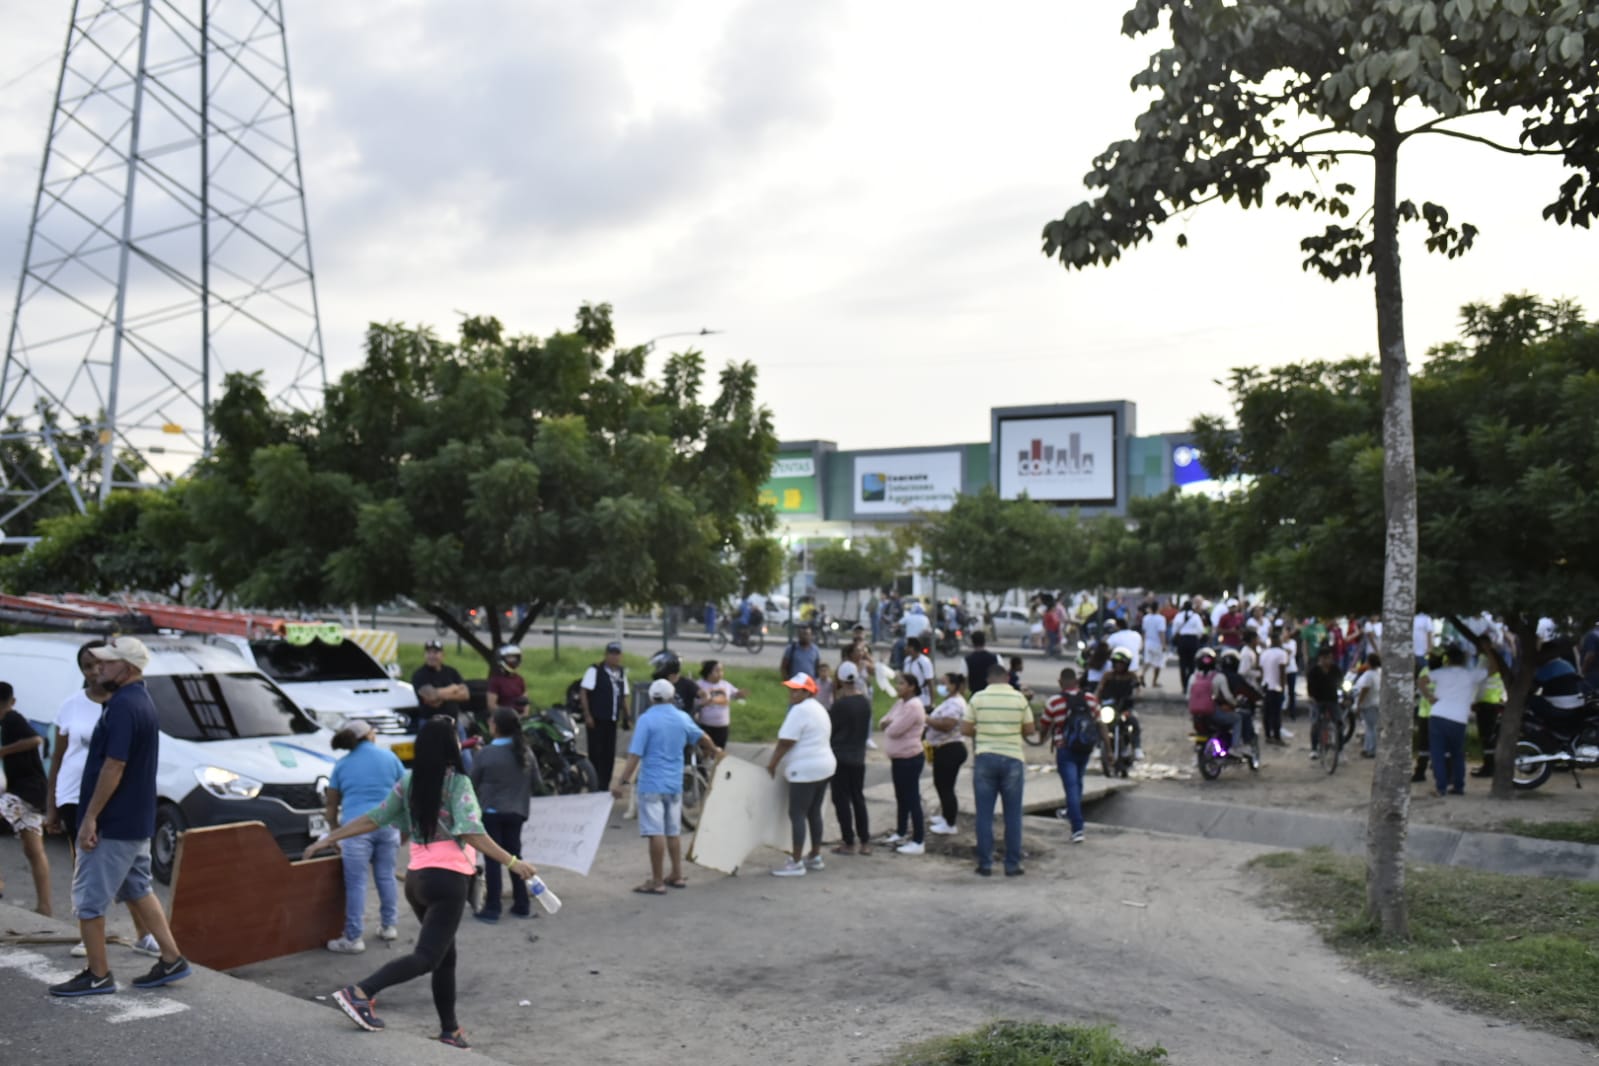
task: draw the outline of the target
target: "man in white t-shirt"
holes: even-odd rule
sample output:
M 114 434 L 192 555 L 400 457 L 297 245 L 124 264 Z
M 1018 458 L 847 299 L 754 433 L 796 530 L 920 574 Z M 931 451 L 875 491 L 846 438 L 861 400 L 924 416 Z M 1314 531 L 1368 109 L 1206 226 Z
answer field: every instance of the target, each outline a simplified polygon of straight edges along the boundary
M 1418 611 L 1413 617 L 1413 650 L 1418 668 L 1425 664 L 1426 658 L 1433 645 L 1436 629 L 1433 619 L 1426 612 Z
M 1141 624 L 1143 644 L 1143 657 L 1140 672 L 1141 682 L 1146 671 L 1153 671 L 1152 685 L 1158 686 L 1160 671 L 1164 664 L 1168 652 L 1167 622 L 1164 616 L 1156 609 L 1152 608 L 1145 612 Z
M 772 871 L 775 876 L 803 876 L 807 871 L 824 869 L 824 863 L 820 853 L 823 831 L 822 807 L 828 783 L 838 767 L 831 745 L 831 718 L 816 697 L 816 682 L 807 674 L 797 674 L 782 684 L 789 689 L 790 707 L 778 734 L 778 740 L 768 764 L 768 773 L 775 778 L 780 768 L 788 784 L 788 812 L 791 825 L 793 848 L 788 862 Z M 805 851 L 807 828 L 812 846 L 808 855 Z
M 1463 795 L 1465 779 L 1465 741 L 1467 726 L 1476 692 L 1488 675 L 1488 670 L 1482 665 L 1467 667 L 1465 649 L 1451 642 L 1445 648 L 1445 665 L 1430 671 L 1425 686 L 1432 705 L 1428 726 L 1429 755 L 1437 794 Z M 1485 641 L 1481 648 L 1484 660 L 1497 668 L 1497 658 Z
M 1282 715 L 1286 694 L 1286 682 L 1289 664 L 1289 651 L 1281 645 L 1280 630 L 1272 630 L 1269 647 L 1259 653 L 1258 663 L 1264 695 L 1263 704 L 1263 720 L 1267 743 L 1277 746 L 1286 746 L 1282 734 Z
M 930 656 L 916 643 L 907 644 L 905 659 L 902 665 L 902 673 L 914 677 L 918 680 L 920 693 L 924 707 L 934 706 L 933 691 L 934 666 Z
M 1143 639 L 1140 634 L 1129 629 L 1124 628 L 1118 620 L 1112 619 L 1106 622 L 1111 631 L 1106 638 L 1106 643 L 1112 652 L 1120 648 L 1125 649 L 1131 657 L 1130 662 L 1138 662 L 1143 644 Z
M 1183 693 L 1187 693 L 1190 679 L 1195 671 L 1195 659 L 1206 628 L 1204 615 L 1196 609 L 1192 601 L 1186 601 L 1172 621 L 1172 640 L 1178 653 L 1180 675 Z

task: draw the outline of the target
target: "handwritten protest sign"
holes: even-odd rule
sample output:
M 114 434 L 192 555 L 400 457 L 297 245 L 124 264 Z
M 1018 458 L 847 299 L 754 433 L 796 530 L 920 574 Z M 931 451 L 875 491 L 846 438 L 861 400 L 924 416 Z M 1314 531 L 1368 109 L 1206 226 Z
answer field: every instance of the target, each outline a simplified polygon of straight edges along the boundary
M 533 798 L 530 802 L 529 817 L 523 828 L 521 855 L 536 866 L 553 866 L 588 876 L 612 809 L 613 797 L 607 792 L 593 793 Z

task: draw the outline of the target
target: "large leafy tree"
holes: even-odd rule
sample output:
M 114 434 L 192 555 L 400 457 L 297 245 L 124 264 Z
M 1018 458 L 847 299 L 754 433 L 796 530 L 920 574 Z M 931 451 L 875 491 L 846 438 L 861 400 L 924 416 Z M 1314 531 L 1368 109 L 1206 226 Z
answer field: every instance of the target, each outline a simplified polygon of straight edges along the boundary
M 1073 580 L 1072 568 L 1081 569 L 1087 563 L 1081 525 L 1056 514 L 1047 505 L 1027 499 L 1003 500 L 991 485 L 978 493 L 959 496 L 950 510 L 923 518 L 917 532 L 928 566 L 948 583 L 965 592 L 981 594 L 985 599 L 984 617 L 990 612 L 989 599 L 1013 589 L 1068 584 Z
M 207 591 L 188 567 L 183 548 L 193 536 L 192 522 L 184 505 L 182 485 L 168 491 L 114 492 L 102 503 L 88 502 L 86 511 L 40 518 L 36 528 L 40 540 L 29 550 L 0 562 L 0 586 L 14 593 L 41 592 L 108 593 L 126 591 L 152 593 L 183 602 Z
M 1579 308 L 1525 296 L 1507 296 L 1497 305 L 1469 305 L 1462 311 L 1463 339 L 1437 347 L 1415 380 L 1419 533 L 1419 603 L 1438 616 L 1453 616 L 1462 627 L 1481 610 L 1495 613 L 1516 634 L 1521 653 L 1507 669 L 1507 702 L 1501 725 L 1493 793 L 1509 799 L 1515 742 L 1532 678 L 1536 622 L 1545 615 L 1583 628 L 1599 617 L 1599 460 L 1599 327 L 1584 323 Z M 1201 425 L 1202 444 L 1228 471 L 1250 475 L 1250 487 L 1235 500 L 1241 546 L 1253 561 L 1253 578 L 1280 599 L 1322 614 L 1373 613 L 1381 602 L 1382 456 L 1376 407 L 1380 373 L 1369 359 L 1234 372 L 1234 433 L 1212 418 Z
M 1236 584 L 1238 574 L 1230 569 L 1233 553 L 1218 551 L 1216 542 L 1224 539 L 1215 528 L 1222 518 L 1223 506 L 1202 495 L 1184 494 L 1174 488 L 1163 494 L 1130 500 L 1125 521 L 1108 516 L 1093 521 L 1090 527 L 1092 569 L 1102 583 L 1114 586 L 1145 588 L 1170 593 L 1213 593 Z
M 1423 135 L 1462 138 L 1511 154 L 1557 156 L 1570 171 L 1543 212 L 1553 221 L 1587 226 L 1599 208 L 1599 15 L 1577 0 L 1139 0 L 1123 19 L 1129 37 L 1169 30 L 1170 44 L 1157 50 L 1131 84 L 1157 97 L 1135 123 L 1136 137 L 1114 143 L 1095 162 L 1084 183 L 1098 193 L 1044 228 L 1044 251 L 1074 269 L 1114 262 L 1124 250 L 1153 237 L 1153 227 L 1213 199 L 1260 207 L 1272 180 L 1294 181 L 1273 203 L 1327 215 L 1327 225 L 1301 240 L 1304 266 L 1334 280 L 1371 274 L 1374 281 L 1381 388 L 1385 654 L 1401 658 L 1415 608 L 1417 534 L 1411 389 L 1404 334 L 1398 229 L 1407 220 L 1424 223 L 1428 249 L 1453 257 L 1470 248 L 1477 230 L 1429 199 L 1419 205 L 1399 192 L 1398 159 L 1404 145 Z M 1413 701 L 1414 679 L 1405 671 L 1385 671 L 1380 714 L 1386 726 L 1374 778 L 1368 826 L 1368 907 L 1387 934 L 1407 936 L 1403 859 L 1408 810 L 1409 753 L 1404 734 Z M 1461 123 L 1485 115 L 1513 115 L 1522 126 L 1515 142 L 1500 143 Z M 1354 160 L 1369 166 L 1369 194 L 1363 198 L 1342 164 Z
M 892 583 L 904 566 L 907 554 L 906 545 L 899 539 L 889 536 L 855 538 L 848 543 L 836 542 L 820 547 L 813 556 L 817 587 L 847 592 L 868 589 L 880 590 Z
M 751 364 L 727 365 L 707 398 L 703 357 L 692 351 L 670 356 L 657 380 L 645 375 L 646 347 L 617 348 L 609 307 L 582 307 L 575 328 L 543 339 L 506 335 L 496 319 L 467 318 L 453 344 L 421 328 L 374 324 L 367 334 L 367 361 L 329 389 L 324 408 L 309 419 L 271 411 L 255 378 L 231 378 L 214 420 L 220 446 L 188 491 L 199 535 L 196 564 L 255 605 L 292 606 L 411 597 L 453 627 L 487 659 L 501 641 L 517 641 L 547 607 L 578 600 L 597 606 L 684 602 L 772 584 L 780 561 L 772 512 L 757 501 L 777 448 L 769 411 L 756 400 L 756 371 Z M 491 632 L 486 645 L 458 620 L 466 606 L 486 606 Z M 511 633 L 501 632 L 502 611 L 516 604 L 527 608 Z

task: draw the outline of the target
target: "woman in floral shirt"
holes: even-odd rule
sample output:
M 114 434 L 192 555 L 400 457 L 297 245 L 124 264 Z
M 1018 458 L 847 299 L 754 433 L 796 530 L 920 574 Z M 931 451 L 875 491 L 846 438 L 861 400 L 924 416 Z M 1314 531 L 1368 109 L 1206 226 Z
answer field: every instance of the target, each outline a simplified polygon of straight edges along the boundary
M 453 717 L 437 715 L 425 723 L 417 736 L 413 767 L 396 785 L 383 804 L 311 844 L 304 853 L 305 859 L 341 840 L 393 825 L 411 838 L 410 859 L 405 882 L 405 897 L 422 925 L 413 953 L 390 962 L 365 980 L 334 992 L 334 1001 L 361 1028 L 373 1032 L 385 1027 L 372 1005 L 380 991 L 431 972 L 432 990 L 441 1025 L 440 1042 L 463 1048 L 468 1046 L 455 1014 L 455 936 L 467 902 L 478 850 L 508 868 L 513 876 L 528 879 L 537 873 L 533 865 L 507 852 L 484 832 L 479 804 L 463 765 Z

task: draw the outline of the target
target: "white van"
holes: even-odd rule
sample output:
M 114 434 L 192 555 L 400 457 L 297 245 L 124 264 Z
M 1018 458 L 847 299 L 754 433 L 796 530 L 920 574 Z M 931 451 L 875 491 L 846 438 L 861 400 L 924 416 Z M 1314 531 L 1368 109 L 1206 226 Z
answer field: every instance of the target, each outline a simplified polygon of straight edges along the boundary
M 262 671 L 322 726 L 335 731 L 352 722 L 365 721 L 373 727 L 380 745 L 390 748 L 408 765 L 414 752 L 416 697 L 411 684 L 395 679 L 363 646 L 349 639 L 331 643 L 318 639 L 300 645 L 278 637 L 260 638 L 215 634 L 192 638 L 233 651 Z
M 169 884 L 179 835 L 185 828 L 248 821 L 263 821 L 289 858 L 297 858 L 311 839 L 327 832 L 323 795 L 335 761 L 330 731 L 320 726 L 261 671 L 241 660 L 235 652 L 186 638 L 141 636 L 152 657 L 144 675 L 160 719 L 156 828 L 152 844 L 152 866 L 157 879 Z M 38 725 L 51 726 L 61 702 L 83 684 L 76 653 L 87 638 L 79 633 L 36 633 L 0 638 L 0 678 L 14 685 L 18 710 Z

